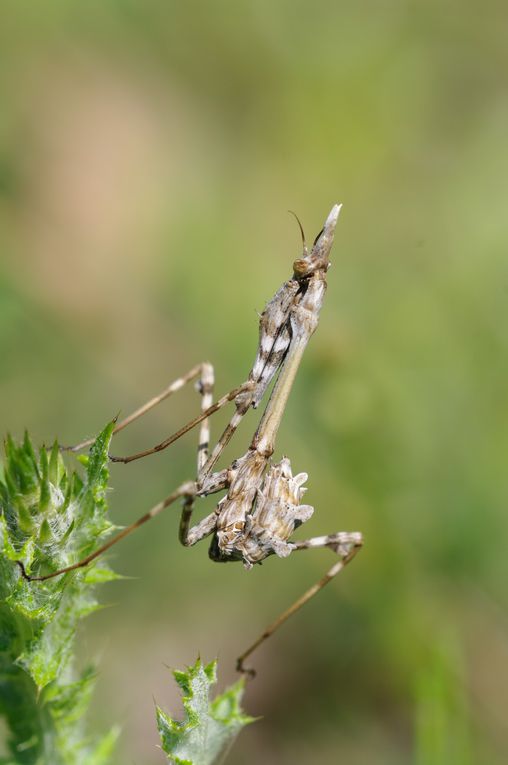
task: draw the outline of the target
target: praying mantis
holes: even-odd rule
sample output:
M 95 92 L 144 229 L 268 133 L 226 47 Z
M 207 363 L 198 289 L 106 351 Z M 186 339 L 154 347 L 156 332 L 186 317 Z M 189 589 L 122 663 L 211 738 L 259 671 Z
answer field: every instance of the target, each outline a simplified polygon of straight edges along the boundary
M 23 577 L 29 581 L 44 581 L 86 566 L 128 535 L 178 501 L 182 501 L 178 540 L 185 546 L 191 546 L 210 536 L 209 557 L 216 562 L 240 561 L 248 571 L 272 554 L 284 559 L 296 551 L 317 548 L 329 548 L 339 557 L 325 575 L 284 612 L 237 658 L 237 671 L 253 675 L 253 670 L 245 665 L 246 659 L 292 615 L 314 596 L 351 561 L 363 544 L 361 532 L 339 532 L 303 540 L 291 540 L 293 532 L 313 515 L 314 507 L 302 503 L 307 473 L 293 475 L 289 457 L 284 457 L 276 463 L 272 462 L 278 429 L 307 344 L 317 327 L 327 285 L 326 278 L 335 231 L 341 205 L 334 205 L 309 251 L 301 228 L 304 252 L 293 264 L 293 275 L 278 289 L 260 316 L 259 339 L 255 360 L 246 381 L 214 402 L 214 368 L 208 361 L 199 364 L 170 384 L 160 393 L 116 425 L 113 433 L 117 433 L 191 382 L 195 382 L 201 397 L 201 413 L 165 440 L 149 449 L 124 457 L 110 455 L 111 461 L 125 464 L 165 449 L 199 424 L 199 434 L 196 479 L 185 482 L 136 521 L 123 529 L 87 557 L 62 569 L 40 576 L 27 574 L 22 562 L 18 561 Z M 215 470 L 216 465 L 246 413 L 261 403 L 273 380 L 274 385 L 248 450 L 224 469 Z M 210 450 L 210 416 L 233 401 L 235 410 L 227 426 L 214 447 Z M 195 525 L 191 525 L 195 499 L 225 491 L 213 511 Z M 90 439 L 68 449 L 75 452 L 91 444 Z

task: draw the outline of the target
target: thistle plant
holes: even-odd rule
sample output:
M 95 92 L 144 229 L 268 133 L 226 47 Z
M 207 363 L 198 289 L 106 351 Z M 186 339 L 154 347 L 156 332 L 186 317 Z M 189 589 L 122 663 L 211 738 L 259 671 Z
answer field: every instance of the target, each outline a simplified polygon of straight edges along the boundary
M 35 585 L 25 580 L 16 561 L 22 561 L 27 571 L 54 571 L 74 558 L 88 553 L 113 527 L 106 517 L 107 453 L 113 426 L 111 422 L 96 439 L 87 457 L 81 458 L 84 467 L 83 476 L 65 467 L 57 443 L 49 453 L 44 447 L 36 453 L 28 436 L 17 446 L 9 436 L 6 441 L 3 479 L 0 483 L 0 712 L 6 719 L 9 731 L 8 747 L 9 756 L 0 761 L 6 765 L 101 765 L 108 762 L 117 731 L 111 731 L 98 740 L 91 740 L 85 731 L 84 718 L 94 684 L 94 670 L 90 666 L 78 675 L 74 667 L 74 639 L 78 622 L 99 607 L 94 593 L 97 584 L 114 578 L 114 574 L 103 560 L 91 567 L 64 577 Z
M 0 714 L 7 720 L 9 756 L 0 758 L 0 765 L 106 765 L 110 763 L 118 729 L 113 729 L 94 740 L 87 732 L 84 719 L 94 686 L 95 670 L 90 666 L 80 673 L 75 670 L 74 639 L 79 622 L 99 607 L 95 594 L 96 585 L 117 578 L 102 557 L 89 566 L 43 582 L 30 582 L 26 577 L 32 574 L 43 575 L 60 569 L 92 553 L 114 528 L 107 517 L 106 491 L 109 477 L 107 466 L 109 444 L 114 426 L 111 421 L 91 446 L 89 456 L 78 457 L 82 471 L 67 469 L 56 442 L 50 452 L 44 448 L 36 452 L 28 435 L 19 446 L 9 436 L 5 443 L 5 459 L 0 489 Z M 216 663 L 203 666 L 199 661 L 185 672 L 175 672 L 175 677 L 183 692 L 187 719 L 180 724 L 157 707 L 157 721 L 163 749 L 172 762 L 193 765 L 207 765 L 223 754 L 242 727 L 252 720 L 242 714 L 239 704 L 244 682 L 240 681 L 210 703 L 209 691 L 216 678 Z
M 217 681 L 217 661 L 204 665 L 199 658 L 195 664 L 183 671 L 174 671 L 173 675 L 182 692 L 182 700 L 185 712 L 185 721 L 175 721 L 157 706 L 157 723 L 163 750 L 176 765 L 209 765 L 222 761 L 240 730 L 255 719 L 244 714 L 241 709 L 240 703 L 246 681 L 242 678 L 211 701 L 209 697 L 211 688 Z

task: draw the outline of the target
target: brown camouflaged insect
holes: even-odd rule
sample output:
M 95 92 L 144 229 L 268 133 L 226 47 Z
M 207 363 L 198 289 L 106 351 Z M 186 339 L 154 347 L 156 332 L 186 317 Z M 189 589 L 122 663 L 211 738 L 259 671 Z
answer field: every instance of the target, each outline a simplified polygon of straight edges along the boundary
M 241 561 L 247 570 L 273 554 L 283 558 L 298 550 L 327 547 L 340 557 L 322 579 L 301 596 L 293 605 L 277 618 L 237 660 L 237 670 L 254 674 L 244 666 L 245 659 L 291 615 L 300 608 L 345 567 L 362 545 L 362 535 L 357 532 L 341 532 L 300 541 L 290 540 L 295 529 L 311 517 L 314 508 L 302 502 L 307 473 L 292 474 L 290 460 L 286 457 L 276 464 L 271 463 L 277 433 L 289 395 L 306 346 L 317 326 L 326 288 L 326 274 L 330 264 L 329 257 L 341 205 L 334 205 L 309 253 L 302 232 L 303 255 L 293 263 L 293 276 L 280 287 L 261 315 L 259 341 L 256 357 L 247 381 L 212 404 L 214 372 L 211 364 L 205 362 L 196 366 L 116 426 L 117 433 L 188 383 L 194 380 L 201 395 L 201 414 L 164 441 L 149 449 L 126 457 L 110 457 L 111 461 L 127 463 L 164 449 L 197 425 L 201 424 L 198 450 L 197 479 L 183 484 L 134 523 L 121 531 L 93 553 L 77 563 L 43 576 L 29 576 L 19 561 L 23 577 L 31 581 L 43 581 L 85 566 L 143 524 L 180 498 L 183 502 L 179 533 L 181 544 L 190 546 L 211 535 L 209 555 L 216 562 Z M 225 469 L 213 472 L 214 467 L 247 411 L 258 406 L 271 382 L 278 375 L 266 407 L 247 452 Z M 209 455 L 209 416 L 233 400 L 236 408 L 229 424 Z M 213 512 L 191 528 L 194 499 L 226 490 Z M 89 439 L 69 449 L 77 451 L 93 443 Z

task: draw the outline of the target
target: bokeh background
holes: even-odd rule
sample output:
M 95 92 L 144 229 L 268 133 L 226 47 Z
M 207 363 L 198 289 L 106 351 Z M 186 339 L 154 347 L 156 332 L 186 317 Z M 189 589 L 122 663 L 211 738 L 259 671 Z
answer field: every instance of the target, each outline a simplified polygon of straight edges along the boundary
M 344 202 L 320 327 L 310 344 L 279 435 L 279 450 L 310 475 L 307 499 L 317 509 L 301 537 L 344 529 L 364 531 L 367 544 L 352 566 L 279 632 L 256 656 L 258 678 L 248 688 L 244 705 L 261 719 L 238 739 L 230 763 L 473 765 L 508 761 L 507 480 L 507 257 L 508 11 L 501 0 L 364 2 L 313 0 L 187 2 L 47 0 L 42 3 L 2 2 L 0 26 L 0 427 L 19 436 L 26 426 L 38 442 L 72 443 L 95 432 L 119 410 L 126 414 L 201 359 L 215 362 L 218 394 L 244 380 L 257 342 L 257 313 L 288 274 L 301 246 L 297 226 L 286 210 L 297 211 L 311 240 L 335 201 Z M 117 762 L 150 765 L 164 762 L 155 731 L 153 699 L 176 714 L 180 706 L 168 668 L 219 656 L 221 686 L 234 679 L 234 658 L 264 626 L 332 564 L 327 551 L 274 560 L 248 574 L 239 566 L 213 566 L 204 543 L 186 551 L 177 543 L 177 513 L 170 511 L 115 549 L 111 565 L 130 578 L 103 588 L 104 610 L 90 618 L 80 636 L 80 655 L 101 663 L 91 723 L 97 732 L 118 721 L 123 727 Z M 111 509 L 116 523 L 128 523 L 194 472 L 195 433 L 167 452 L 112 471 Z M 196 412 L 198 397 L 190 388 L 120 436 L 114 450 L 124 454 L 158 442 Z M 227 456 L 244 451 L 257 420 L 248 417 Z M 226 413 L 212 424 L 216 436 L 226 421 Z

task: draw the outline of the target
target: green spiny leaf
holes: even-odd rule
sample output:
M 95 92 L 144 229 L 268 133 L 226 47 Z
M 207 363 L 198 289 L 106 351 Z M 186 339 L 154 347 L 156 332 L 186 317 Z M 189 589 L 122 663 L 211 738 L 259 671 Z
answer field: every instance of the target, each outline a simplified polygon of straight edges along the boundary
M 23 450 L 25 454 L 30 460 L 34 468 L 36 473 L 38 473 L 37 466 L 37 458 L 31 440 L 29 436 L 28 431 L 25 430 L 23 444 Z
M 181 722 L 175 720 L 166 714 L 160 707 L 156 708 L 157 722 L 163 750 L 173 762 L 179 765 L 212 765 L 229 747 L 240 730 L 255 719 L 242 714 L 240 703 L 244 688 L 244 679 L 240 680 L 210 702 L 210 687 L 216 683 L 216 661 L 204 666 L 199 658 L 194 665 L 188 667 L 186 671 L 174 671 L 174 676 L 183 693 L 182 700 L 187 718 Z
M 51 528 L 47 518 L 44 518 L 40 527 L 38 538 L 38 544 L 43 545 L 47 544 L 52 541 L 53 536 Z
M 65 470 L 62 458 L 61 457 L 58 443 L 55 439 L 50 455 L 49 464 L 49 481 L 55 486 L 59 486 L 61 479 L 65 474 Z
M 89 750 L 85 759 L 82 765 L 107 765 L 110 761 L 119 733 L 119 728 L 115 727 L 98 742 L 93 749 Z
M 27 572 L 37 575 L 54 571 L 80 558 L 99 544 L 99 537 L 112 528 L 106 517 L 107 453 L 112 427 L 110 423 L 102 432 L 92 448 L 84 482 L 77 473 L 68 473 L 56 443 L 49 454 L 44 448 L 37 455 L 27 434 L 19 446 L 8 436 L 5 447 L 6 456 L 0 490 L 0 712 L 4 715 L 10 730 L 9 753 L 0 762 L 12 765 L 107 765 L 117 733 L 112 732 L 95 744 L 83 737 L 82 720 L 92 689 L 92 672 L 77 679 L 73 673 L 73 640 L 79 620 L 99 607 L 94 596 L 95 584 L 116 577 L 104 563 L 43 582 L 28 582 L 21 575 L 15 561 L 23 561 Z
M 40 489 L 39 508 L 40 512 L 44 513 L 49 509 L 51 501 L 51 493 L 49 475 L 49 466 L 47 452 L 45 447 L 40 448 L 40 454 L 39 459 L 41 472 Z
M 90 450 L 89 461 L 87 467 L 87 477 L 89 485 L 96 485 L 103 489 L 107 486 L 108 474 L 107 468 L 108 458 L 108 451 L 111 438 L 117 420 L 112 420 L 97 437 Z
M 12 504 L 16 509 L 19 526 L 19 530 L 24 534 L 31 534 L 34 530 L 34 525 L 32 515 L 29 509 L 20 496 L 16 494 L 13 500 Z
M 34 451 L 29 438 L 26 433 L 23 444 L 18 447 L 9 434 L 7 438 L 5 447 L 7 466 L 7 470 L 18 491 L 24 494 L 34 491 L 37 486 L 39 478 L 37 467 L 37 462 Z

